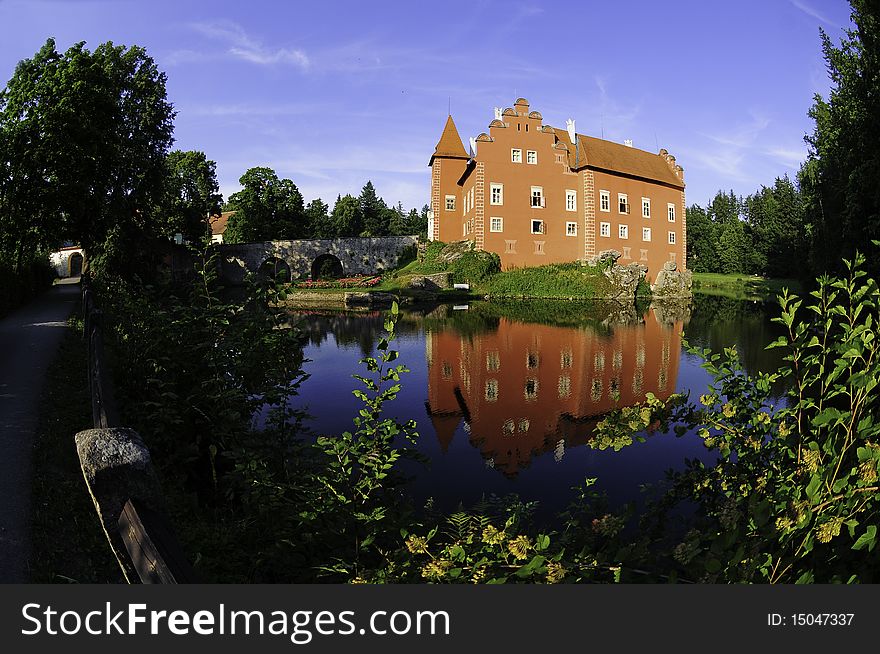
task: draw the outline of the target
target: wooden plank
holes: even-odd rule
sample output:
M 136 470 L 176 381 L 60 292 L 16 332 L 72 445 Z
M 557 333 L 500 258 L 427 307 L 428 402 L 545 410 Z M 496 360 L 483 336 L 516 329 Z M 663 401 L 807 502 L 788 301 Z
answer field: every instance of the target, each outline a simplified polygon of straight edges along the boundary
M 120 534 L 134 566 L 142 582 L 146 584 L 165 584 L 198 583 L 198 578 L 185 556 L 166 518 L 161 514 L 150 509 L 136 500 L 129 499 L 125 505 L 118 524 Z

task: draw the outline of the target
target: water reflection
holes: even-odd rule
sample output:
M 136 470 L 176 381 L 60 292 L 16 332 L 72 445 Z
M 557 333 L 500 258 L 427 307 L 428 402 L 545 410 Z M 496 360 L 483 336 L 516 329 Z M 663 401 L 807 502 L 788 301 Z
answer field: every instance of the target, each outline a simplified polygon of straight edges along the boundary
M 628 324 L 603 323 L 575 328 L 523 322 L 504 317 L 482 322 L 484 330 L 472 329 L 480 321 L 469 314 L 465 320 L 470 329 L 427 330 L 425 344 L 428 369 L 428 399 L 425 405 L 443 452 L 447 451 L 461 423 L 471 444 L 480 451 L 488 465 L 508 477 L 514 477 L 537 456 L 552 451 L 555 461 L 561 461 L 569 448 L 589 443 L 597 420 L 614 408 L 643 402 L 649 392 L 665 400 L 676 390 L 683 320 L 669 320 L 667 314 L 651 310 L 639 322 Z M 463 321 L 453 314 L 447 317 L 452 324 Z

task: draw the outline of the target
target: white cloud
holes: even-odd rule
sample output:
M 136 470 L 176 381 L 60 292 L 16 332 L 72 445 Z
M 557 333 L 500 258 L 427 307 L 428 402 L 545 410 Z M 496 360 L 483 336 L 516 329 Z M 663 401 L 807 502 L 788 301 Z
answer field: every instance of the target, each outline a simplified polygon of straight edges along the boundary
M 791 0 L 791 4 L 796 8 L 807 15 L 829 26 L 840 29 L 842 26 L 832 21 L 819 12 L 819 11 L 800 0 Z
M 197 22 L 190 25 L 191 29 L 210 39 L 222 42 L 226 44 L 225 54 L 254 64 L 263 65 L 289 64 L 304 70 L 309 68 L 311 62 L 304 50 L 286 47 L 276 48 L 267 47 L 258 40 L 252 37 L 239 25 L 231 21 L 223 21 Z M 171 54 L 172 59 L 178 59 L 182 54 L 185 58 L 186 50 Z

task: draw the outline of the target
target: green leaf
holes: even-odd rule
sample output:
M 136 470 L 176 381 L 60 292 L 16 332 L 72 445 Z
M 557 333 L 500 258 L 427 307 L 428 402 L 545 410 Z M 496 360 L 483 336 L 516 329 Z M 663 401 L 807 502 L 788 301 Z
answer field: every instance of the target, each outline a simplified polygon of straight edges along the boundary
M 870 553 L 876 545 L 877 533 L 877 525 L 869 525 L 867 528 L 865 533 L 861 535 L 852 547 L 853 550 L 861 550 L 867 547 Z

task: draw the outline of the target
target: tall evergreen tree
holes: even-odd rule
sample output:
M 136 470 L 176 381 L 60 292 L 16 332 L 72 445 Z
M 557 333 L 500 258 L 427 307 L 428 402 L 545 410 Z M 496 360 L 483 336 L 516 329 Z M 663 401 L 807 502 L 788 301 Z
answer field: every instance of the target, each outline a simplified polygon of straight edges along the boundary
M 838 48 L 834 46 L 827 34 L 821 32 L 823 52 L 833 87 L 827 101 L 817 94 L 810 114 L 816 123 L 814 133 L 807 138 L 810 148 L 810 158 L 801 170 L 799 178 L 805 195 L 807 220 L 812 243 L 812 260 L 817 272 L 839 269 L 841 257 L 851 258 L 856 250 L 870 247 L 871 240 L 880 238 L 880 106 L 880 5 L 874 0 L 851 0 L 853 29 L 847 31 Z M 869 256 L 867 265 L 870 271 L 880 274 L 880 260 Z
M 717 272 L 718 229 L 711 220 L 707 211 L 698 205 L 694 204 L 687 208 L 686 214 L 687 234 L 687 267 L 695 272 Z
M 363 221 L 363 235 L 376 237 L 388 235 L 390 231 L 389 221 L 390 217 L 385 202 L 377 196 L 375 189 L 371 181 L 368 181 L 363 188 L 359 200 L 359 206 Z

